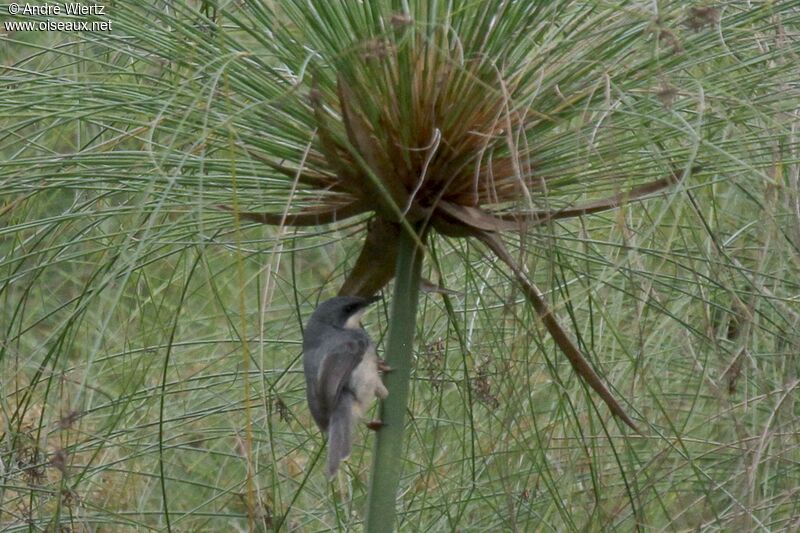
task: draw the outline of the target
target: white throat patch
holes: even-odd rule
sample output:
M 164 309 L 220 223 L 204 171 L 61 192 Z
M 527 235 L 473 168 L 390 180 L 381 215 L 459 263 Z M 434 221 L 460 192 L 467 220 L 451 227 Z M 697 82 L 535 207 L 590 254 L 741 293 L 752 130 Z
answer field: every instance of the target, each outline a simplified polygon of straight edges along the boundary
M 369 309 L 364 308 L 353 314 L 345 323 L 344 328 L 349 329 L 361 329 L 360 321 L 363 316 L 367 311 Z

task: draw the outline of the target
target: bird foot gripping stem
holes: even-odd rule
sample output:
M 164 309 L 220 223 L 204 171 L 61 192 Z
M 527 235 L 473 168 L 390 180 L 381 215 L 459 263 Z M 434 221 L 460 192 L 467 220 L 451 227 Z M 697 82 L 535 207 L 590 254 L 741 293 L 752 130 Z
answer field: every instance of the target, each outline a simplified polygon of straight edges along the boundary
M 387 425 L 382 420 L 378 419 L 374 419 L 364 423 L 367 427 L 367 428 L 373 431 L 379 431 L 379 430 Z
M 393 369 L 394 368 L 390 367 L 384 359 L 379 358 L 377 364 L 377 370 L 383 374 L 386 374 L 392 371 Z

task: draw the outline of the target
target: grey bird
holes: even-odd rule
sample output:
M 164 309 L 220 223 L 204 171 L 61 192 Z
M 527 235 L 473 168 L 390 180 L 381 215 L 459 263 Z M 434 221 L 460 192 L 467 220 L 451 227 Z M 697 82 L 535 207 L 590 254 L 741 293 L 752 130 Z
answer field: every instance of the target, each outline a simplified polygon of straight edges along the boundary
M 319 305 L 306 324 L 303 341 L 303 360 L 307 397 L 311 413 L 320 430 L 328 436 L 328 452 L 326 474 L 329 479 L 334 477 L 341 462 L 349 457 L 352 447 L 355 426 L 374 401 L 376 396 L 382 399 L 387 397 L 388 391 L 381 380 L 380 373 L 390 370 L 377 356 L 374 344 L 359 322 L 369 305 L 380 298 L 364 298 L 352 296 L 342 296 L 330 299 Z M 381 421 L 374 421 L 367 425 L 378 430 Z

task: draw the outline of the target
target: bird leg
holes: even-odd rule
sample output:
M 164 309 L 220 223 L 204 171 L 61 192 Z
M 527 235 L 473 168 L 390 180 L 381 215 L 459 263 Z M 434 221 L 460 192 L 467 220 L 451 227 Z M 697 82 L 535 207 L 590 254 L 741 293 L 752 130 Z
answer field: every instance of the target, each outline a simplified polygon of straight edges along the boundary
M 387 363 L 384 359 L 378 357 L 377 366 L 378 371 L 384 374 L 391 372 L 393 370 Z
M 382 420 L 378 419 L 374 419 L 364 423 L 367 427 L 367 428 L 373 431 L 377 431 L 384 427 L 386 425 Z

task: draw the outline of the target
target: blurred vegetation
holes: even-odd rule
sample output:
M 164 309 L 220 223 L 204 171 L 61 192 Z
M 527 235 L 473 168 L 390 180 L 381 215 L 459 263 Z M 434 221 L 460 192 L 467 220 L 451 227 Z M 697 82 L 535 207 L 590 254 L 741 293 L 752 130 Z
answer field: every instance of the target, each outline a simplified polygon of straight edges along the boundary
M 552 187 L 532 200 L 555 208 L 599 198 L 698 164 L 702 169 L 653 199 L 597 214 L 556 222 L 505 239 L 594 365 L 642 426 L 642 436 L 623 430 L 559 352 L 505 269 L 475 243 L 439 236 L 432 238 L 422 276 L 457 292 L 421 297 L 399 504 L 401 530 L 797 530 L 800 526 L 800 145 L 800 2 L 533 1 L 530 9 L 504 1 L 281 2 L 109 2 L 110 33 L 0 33 L 0 529 L 77 531 L 276 529 L 315 531 L 361 527 L 371 460 L 372 437 L 362 433 L 340 484 L 326 483 L 318 459 L 323 440 L 307 412 L 299 357 L 303 323 L 319 300 L 334 295 L 352 267 L 368 217 L 308 228 L 270 227 L 239 220 L 215 206 L 289 214 L 319 199 L 318 193 L 275 167 L 300 169 L 318 153 L 309 96 L 312 68 L 324 73 L 339 46 L 362 46 L 396 19 L 415 28 L 448 31 L 455 43 L 488 27 L 495 46 L 516 40 L 514 67 L 529 72 L 530 99 L 518 106 L 548 116 L 518 136 Z M 364 322 L 376 341 L 386 333 L 388 301 Z M 501 8 L 518 13 L 530 32 L 501 25 Z

